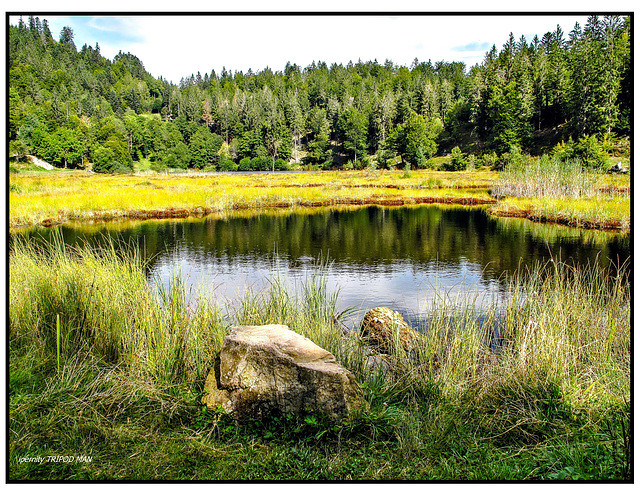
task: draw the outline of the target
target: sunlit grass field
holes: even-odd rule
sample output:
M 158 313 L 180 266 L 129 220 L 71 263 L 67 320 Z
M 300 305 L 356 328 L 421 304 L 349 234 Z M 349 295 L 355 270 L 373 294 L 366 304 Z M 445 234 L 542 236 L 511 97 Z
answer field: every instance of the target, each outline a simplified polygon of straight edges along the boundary
M 218 211 L 242 208 L 305 206 L 323 206 L 341 204 L 412 204 L 426 200 L 453 202 L 493 201 L 486 192 L 498 174 L 490 172 L 474 173 L 453 173 L 414 171 L 409 177 L 400 172 L 334 172 L 283 174 L 155 175 L 148 176 L 132 175 L 123 176 L 89 175 L 80 172 L 43 175 L 11 175 L 10 180 L 10 226 L 29 225 L 76 219 L 144 218 L 149 217 L 200 215 Z
M 583 168 L 580 162 L 563 162 L 553 157 L 544 156 L 525 163 L 508 166 L 501 174 L 491 191 L 499 200 L 496 205 L 488 209 L 489 213 L 496 216 L 521 216 L 535 221 L 559 223 L 576 227 L 625 230 L 629 230 L 631 206 L 630 195 L 630 176 L 609 174 Z
M 630 230 L 630 195 L 621 195 L 612 197 L 598 197 L 585 199 L 545 197 L 541 198 L 526 198 L 514 197 L 506 198 L 487 211 L 491 214 L 496 216 L 515 217 L 524 217 L 535 221 L 556 223 L 585 228 L 596 228 Z
M 500 200 L 496 200 L 495 191 L 504 191 L 505 174 L 486 170 L 463 172 L 427 171 L 423 170 L 407 172 L 381 170 L 295 173 L 247 174 L 109 175 L 88 174 L 83 172 L 67 172 L 12 174 L 9 179 L 9 227 L 41 224 L 46 225 L 72 220 L 98 220 L 120 218 L 152 218 L 197 216 L 229 210 L 275 207 L 355 205 L 405 205 L 426 203 L 494 204 L 487 211 L 498 216 L 515 216 L 582 227 L 628 230 L 630 225 L 630 177 L 601 175 L 589 181 L 587 186 L 594 193 L 575 196 L 555 192 L 549 195 L 529 194 L 525 183 Z M 524 179 L 539 181 L 536 176 L 527 175 Z

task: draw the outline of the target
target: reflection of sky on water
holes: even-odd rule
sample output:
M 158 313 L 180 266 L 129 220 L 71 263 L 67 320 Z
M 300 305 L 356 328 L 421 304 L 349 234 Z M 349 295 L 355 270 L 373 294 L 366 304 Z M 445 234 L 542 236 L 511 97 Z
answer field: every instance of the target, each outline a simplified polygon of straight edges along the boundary
M 353 310 L 352 319 L 358 321 L 366 310 L 378 306 L 386 306 L 399 311 L 408 319 L 413 321 L 429 312 L 436 297 L 441 305 L 442 298 L 453 304 L 472 302 L 478 308 L 500 295 L 504 288 L 496 281 L 483 278 L 481 266 L 470 262 L 463 257 L 458 264 L 438 262 L 419 264 L 404 260 L 381 264 L 354 265 L 347 262 L 334 262 L 328 257 L 330 263 L 326 270 L 326 282 L 329 292 L 338 292 L 338 312 L 348 309 Z M 307 256 L 296 258 L 280 255 L 271 259 L 253 256 L 230 256 L 225 253 L 215 256 L 181 247 L 158 259 L 150 273 L 167 288 L 176 271 L 180 274 L 191 297 L 204 294 L 220 307 L 241 298 L 247 290 L 257 293 L 269 287 L 269 281 L 277 277 L 294 292 L 318 270 L 318 260 Z

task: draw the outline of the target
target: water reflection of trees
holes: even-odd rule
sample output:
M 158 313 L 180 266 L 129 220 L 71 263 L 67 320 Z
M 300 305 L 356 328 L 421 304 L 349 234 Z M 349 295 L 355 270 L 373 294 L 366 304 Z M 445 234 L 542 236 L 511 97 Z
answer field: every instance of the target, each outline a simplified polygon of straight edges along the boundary
M 605 234 L 552 225 L 544 226 L 521 220 L 502 220 L 489 217 L 480 208 L 431 206 L 401 207 L 381 207 L 372 206 L 346 210 L 342 209 L 303 210 L 298 212 L 260 213 L 240 213 L 202 219 L 164 220 L 61 227 L 66 243 L 100 242 L 109 237 L 125 244 L 136 244 L 146 256 L 150 267 L 173 251 L 180 250 L 182 256 L 191 254 L 205 260 L 240 257 L 254 258 L 272 257 L 276 254 L 294 264 L 300 257 L 329 257 L 334 263 L 366 268 L 392 267 L 399 262 L 409 262 L 420 268 L 437 262 L 455 266 L 463 260 L 479 265 L 486 279 L 497 279 L 506 271 L 513 271 L 523 264 L 548 260 L 551 255 L 579 263 L 596 262 L 607 265 L 610 258 L 626 259 L 630 253 L 629 237 L 616 234 Z

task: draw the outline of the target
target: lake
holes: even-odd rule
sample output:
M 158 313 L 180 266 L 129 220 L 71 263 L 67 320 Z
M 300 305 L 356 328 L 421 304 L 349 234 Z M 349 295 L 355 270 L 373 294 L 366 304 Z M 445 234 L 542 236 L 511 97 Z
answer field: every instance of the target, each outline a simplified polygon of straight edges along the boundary
M 137 244 L 147 261 L 149 279 L 168 285 L 175 272 L 181 274 L 192 295 L 203 294 L 221 304 L 238 299 L 248 287 L 257 292 L 277 273 L 293 288 L 319 269 L 319 263 L 327 263 L 326 279 L 330 290 L 339 292 L 339 309 L 356 308 L 355 318 L 373 306 L 387 306 L 400 311 L 412 322 L 427 312 L 434 297 L 446 297 L 454 301 L 464 293 L 481 303 L 505 295 L 505 278 L 520 267 L 531 267 L 537 262 L 547 262 L 551 257 L 578 264 L 598 263 L 604 266 L 629 260 L 630 252 L 630 234 L 584 230 L 517 219 L 492 218 L 480 207 L 422 205 L 398 207 L 381 206 L 240 211 L 194 219 L 68 223 L 58 227 L 67 244 L 98 243 L 109 237 L 125 244 Z M 50 240 L 53 229 L 34 227 L 20 233 Z

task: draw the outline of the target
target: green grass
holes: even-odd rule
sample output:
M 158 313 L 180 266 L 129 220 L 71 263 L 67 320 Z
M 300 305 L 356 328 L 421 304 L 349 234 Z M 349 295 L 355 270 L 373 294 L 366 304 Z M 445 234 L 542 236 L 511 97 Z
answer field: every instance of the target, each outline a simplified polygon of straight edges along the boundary
M 489 305 L 481 318 L 471 297 L 443 298 L 434 301 L 428 329 L 412 354 L 393 349 L 391 370 L 366 369 L 366 345 L 357 335 L 344 336 L 341 316 L 335 312 L 336 294 L 327 290 L 323 272 L 329 265 L 319 262 L 317 275 L 291 287 L 275 273 L 267 289 L 250 293 L 228 309 L 228 317 L 204 299 L 189 303 L 184 286 L 177 278 L 169 289 L 155 288 L 146 281 L 144 266 L 133 247 L 124 252 L 65 247 L 61 242 L 42 248 L 16 238 L 10 249 L 9 398 L 9 478 L 13 480 L 128 480 L 132 479 L 229 480 L 564 480 L 622 480 L 630 478 L 629 400 L 630 390 L 630 301 L 628 269 L 606 271 L 596 265 L 579 269 L 553 262 L 516 275 L 507 282 L 512 300 Z M 319 415 L 279 416 L 245 425 L 236 424 L 230 417 L 203 409 L 199 402 L 206 373 L 231 324 L 283 322 L 335 354 L 340 362 L 357 376 L 371 409 L 351 420 L 336 422 Z M 25 458 L 51 455 L 90 456 L 92 462 L 48 463 L 25 462 Z M 497 334 L 486 326 L 499 325 Z

